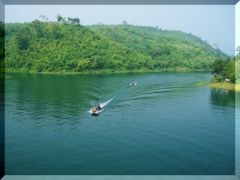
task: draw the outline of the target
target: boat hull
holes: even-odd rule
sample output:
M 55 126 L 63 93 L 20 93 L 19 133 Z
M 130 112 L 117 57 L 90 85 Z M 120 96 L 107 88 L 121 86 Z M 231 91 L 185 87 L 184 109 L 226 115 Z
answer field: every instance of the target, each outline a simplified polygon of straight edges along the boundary
M 104 109 L 94 112 L 91 110 L 87 111 L 94 116 L 96 116 L 100 114 Z

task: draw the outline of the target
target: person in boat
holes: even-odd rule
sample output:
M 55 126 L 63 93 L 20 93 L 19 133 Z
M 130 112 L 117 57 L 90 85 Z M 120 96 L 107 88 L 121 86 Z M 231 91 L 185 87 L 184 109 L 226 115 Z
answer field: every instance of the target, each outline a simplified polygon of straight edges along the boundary
M 100 105 L 99 103 L 96 107 L 97 112 L 98 111 L 102 110 L 101 106 Z
M 95 113 L 97 112 L 97 110 L 94 106 L 94 108 L 92 108 L 92 112 Z
M 92 108 L 92 112 L 95 113 L 98 111 L 102 110 L 101 106 L 100 105 L 99 103 L 97 106 Z

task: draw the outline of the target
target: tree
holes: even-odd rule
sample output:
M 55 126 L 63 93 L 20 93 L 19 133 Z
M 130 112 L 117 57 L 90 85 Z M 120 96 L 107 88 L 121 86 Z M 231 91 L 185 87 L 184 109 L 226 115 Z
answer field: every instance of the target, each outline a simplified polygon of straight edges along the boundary
M 30 44 L 29 30 L 27 29 L 25 30 L 20 31 L 22 32 L 17 33 L 16 38 L 16 42 L 18 46 L 18 49 L 21 50 L 27 50 Z
M 78 18 L 74 18 L 73 22 L 75 23 L 73 24 L 80 24 L 80 19 Z
M 229 60 L 226 64 L 223 70 L 223 73 L 224 79 L 228 79 L 231 81 L 229 82 L 235 83 L 235 61 L 233 60 Z
M 217 80 L 221 80 L 225 77 L 223 77 L 223 73 L 225 62 L 223 60 L 217 59 L 212 65 L 212 73 Z
M 44 35 L 44 31 L 43 27 L 45 27 L 41 24 L 44 24 L 42 22 L 38 20 L 34 20 L 31 24 L 31 26 L 34 30 L 37 36 L 37 37 L 42 38 Z
M 221 60 L 217 60 L 213 63 L 212 68 L 212 74 L 214 75 L 215 79 L 219 81 L 223 81 L 227 79 L 231 80 L 230 81 L 230 82 L 235 83 L 236 79 L 235 81 L 235 60 L 232 59 L 230 60 L 225 61 Z
M 66 19 L 59 15 L 57 15 L 57 22 L 62 23 L 66 23 Z
M 80 19 L 78 18 L 68 18 L 70 17 L 67 18 L 69 23 L 72 24 L 79 25 L 80 23 Z
M 57 22 L 62 22 L 63 21 L 63 17 L 59 15 L 55 16 L 57 17 Z
M 0 61 L 3 60 L 5 53 L 4 54 L 5 47 L 4 49 L 5 45 L 5 38 L 4 40 L 5 34 L 5 29 L 4 25 L 0 20 Z

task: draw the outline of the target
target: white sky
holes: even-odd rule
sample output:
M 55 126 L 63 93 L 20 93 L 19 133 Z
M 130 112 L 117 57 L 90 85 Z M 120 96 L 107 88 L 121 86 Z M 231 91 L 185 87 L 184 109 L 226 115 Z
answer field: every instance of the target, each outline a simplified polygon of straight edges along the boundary
M 235 9 L 235 47 L 236 49 L 239 45 L 240 47 L 240 1 L 236 4 Z
M 173 30 L 179 30 L 196 35 L 210 43 L 212 45 L 216 44 L 222 51 L 230 55 L 234 55 L 235 51 L 234 36 L 234 27 L 235 5 L 5 5 L 5 22 L 29 22 L 39 18 L 40 15 L 46 15 L 51 21 L 56 20 L 56 15 L 60 14 L 62 17 L 79 17 L 82 25 L 88 25 L 100 23 L 107 24 L 120 24 L 124 20 L 131 24 L 151 26 L 158 26 L 162 29 Z M 239 9 L 239 2 L 238 7 Z

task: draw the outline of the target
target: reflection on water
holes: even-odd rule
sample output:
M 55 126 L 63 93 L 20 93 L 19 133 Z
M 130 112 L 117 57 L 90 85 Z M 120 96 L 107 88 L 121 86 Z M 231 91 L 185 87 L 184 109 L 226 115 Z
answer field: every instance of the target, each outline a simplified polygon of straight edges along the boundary
M 234 114 L 234 93 L 208 89 L 207 87 L 196 87 L 194 83 L 209 80 L 210 76 L 206 74 L 198 74 L 184 73 L 180 74 L 168 73 L 150 73 L 148 74 L 83 75 L 41 75 L 11 74 L 11 79 L 6 80 L 6 174 L 170 174 L 210 174 L 234 174 L 235 164 L 234 156 L 235 150 L 234 131 L 235 127 Z M 98 117 L 92 117 L 88 112 L 89 108 L 99 102 L 102 102 L 112 97 L 116 97 L 112 101 Z M 133 80 L 137 80 L 139 85 L 132 87 L 128 86 Z
M 233 91 L 218 89 L 211 89 L 211 101 L 212 105 L 219 106 L 226 106 L 235 107 L 235 92 Z
M 236 128 L 235 126 L 236 132 L 235 130 L 236 134 L 235 141 L 236 146 L 235 155 L 236 153 L 235 157 L 236 163 L 235 161 L 236 166 L 236 170 L 235 171 L 237 176 L 240 178 L 240 95 L 238 92 L 236 95 L 236 109 L 235 107 L 236 112 L 235 114 Z

